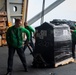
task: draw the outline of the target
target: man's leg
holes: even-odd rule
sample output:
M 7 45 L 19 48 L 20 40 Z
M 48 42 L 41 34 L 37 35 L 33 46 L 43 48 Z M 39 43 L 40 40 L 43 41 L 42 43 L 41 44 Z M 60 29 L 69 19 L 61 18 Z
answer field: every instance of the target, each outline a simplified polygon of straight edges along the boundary
M 20 58 L 20 60 L 21 60 L 25 70 L 27 73 L 27 67 L 25 55 L 23 51 L 23 47 L 19 48 L 17 48 L 17 52 Z
M 12 47 L 8 47 L 8 63 L 7 70 L 7 74 L 5 75 L 8 75 L 9 72 L 12 72 L 13 62 L 13 58 L 15 51 L 16 50 Z M 11 75 L 11 74 L 10 73 L 10 75 Z
M 28 46 L 24 45 L 23 50 L 24 53 L 25 51 L 27 47 Z
M 26 44 L 26 40 L 24 43 L 23 51 L 25 52 L 26 48 L 27 48 Z
M 34 52 L 35 47 L 33 42 L 31 38 L 30 42 L 31 43 L 29 43 L 33 50 Z
M 75 42 L 72 42 L 72 57 L 75 58 Z

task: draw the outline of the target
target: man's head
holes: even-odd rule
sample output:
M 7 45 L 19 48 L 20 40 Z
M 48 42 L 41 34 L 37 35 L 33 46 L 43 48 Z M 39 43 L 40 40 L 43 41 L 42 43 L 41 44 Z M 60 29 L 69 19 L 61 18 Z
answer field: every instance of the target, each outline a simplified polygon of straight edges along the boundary
M 76 21 L 75 23 L 75 30 L 76 28 Z
M 28 26 L 27 22 L 24 22 L 24 25 L 25 27 Z
M 22 20 L 20 19 L 15 19 L 15 26 L 18 27 L 22 25 Z

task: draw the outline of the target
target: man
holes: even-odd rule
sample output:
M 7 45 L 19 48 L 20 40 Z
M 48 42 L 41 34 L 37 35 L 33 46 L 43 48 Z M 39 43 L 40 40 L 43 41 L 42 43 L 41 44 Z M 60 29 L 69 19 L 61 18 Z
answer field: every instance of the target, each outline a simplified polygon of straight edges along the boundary
M 72 56 L 75 60 L 75 50 L 76 38 L 76 24 L 75 26 L 75 30 L 72 30 L 71 28 L 72 36 Z
M 7 31 L 6 35 L 6 39 L 8 46 L 8 64 L 7 71 L 6 75 L 12 75 L 13 59 L 13 57 L 16 50 L 17 52 L 17 53 L 19 56 L 21 60 L 25 70 L 26 73 L 27 71 L 27 67 L 26 62 L 25 55 L 23 51 L 23 40 L 22 33 L 25 33 L 27 37 L 27 39 L 26 43 L 28 44 L 28 42 L 30 39 L 30 35 L 29 31 L 21 26 L 22 24 L 22 20 L 18 19 L 15 19 L 15 25 L 10 27 Z
M 27 24 L 27 22 L 25 22 L 24 25 L 26 29 L 30 32 L 30 40 L 29 44 L 34 51 L 34 47 L 35 49 L 32 39 L 32 33 L 36 32 L 35 31 L 32 27 Z M 26 44 L 26 40 L 25 43 L 23 50 L 25 51 L 26 47 L 27 48 Z M 31 52 L 32 52 L 32 51 L 31 50 Z

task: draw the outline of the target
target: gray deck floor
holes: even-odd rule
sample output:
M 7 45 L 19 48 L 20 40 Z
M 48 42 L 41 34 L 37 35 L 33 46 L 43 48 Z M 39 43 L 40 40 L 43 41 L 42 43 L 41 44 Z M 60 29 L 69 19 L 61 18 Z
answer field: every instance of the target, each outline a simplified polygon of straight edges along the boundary
M 28 68 L 29 71 L 28 72 L 24 72 L 24 69 L 22 64 L 17 54 L 18 53 L 15 53 L 14 60 L 13 71 L 13 75 L 50 75 L 51 72 L 55 73 L 55 75 L 76 75 L 76 63 L 71 63 L 67 65 L 62 66 L 55 68 L 42 68 L 44 69 L 36 68 L 32 68 L 31 66 L 33 59 L 32 55 L 30 55 L 30 53 L 28 49 L 25 51 L 26 57 Z M 7 46 L 3 46 L 5 47 L 0 47 L 0 75 L 5 75 L 5 74 L 7 70 L 6 71 L 7 67 L 7 58 L 8 50 Z

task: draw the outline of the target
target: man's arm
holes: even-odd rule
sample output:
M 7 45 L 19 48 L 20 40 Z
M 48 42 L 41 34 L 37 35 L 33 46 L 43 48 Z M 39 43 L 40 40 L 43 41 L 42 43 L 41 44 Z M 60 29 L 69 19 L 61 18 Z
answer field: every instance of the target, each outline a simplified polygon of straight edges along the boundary
M 6 33 L 6 40 L 8 45 L 10 45 L 10 40 L 9 42 L 10 38 L 10 29 L 9 27 Z
M 26 34 L 27 38 L 27 41 L 30 41 L 30 33 L 26 28 L 22 28 L 22 31 Z

